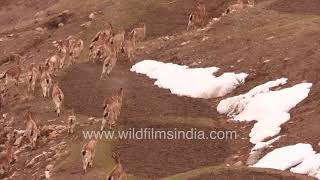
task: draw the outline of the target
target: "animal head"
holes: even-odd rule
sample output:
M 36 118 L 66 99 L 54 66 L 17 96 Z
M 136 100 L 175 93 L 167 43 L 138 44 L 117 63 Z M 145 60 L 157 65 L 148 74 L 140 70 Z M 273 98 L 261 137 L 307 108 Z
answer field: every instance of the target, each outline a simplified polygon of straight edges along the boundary
M 118 153 L 113 152 L 112 155 L 113 160 L 114 159 L 116 163 L 120 163 L 120 154 Z
M 24 116 L 26 121 L 28 121 L 32 120 L 32 115 L 31 111 L 28 110 L 25 114 Z
M 75 115 L 74 110 L 75 109 L 71 109 L 70 111 L 69 109 L 69 116 L 74 116 Z

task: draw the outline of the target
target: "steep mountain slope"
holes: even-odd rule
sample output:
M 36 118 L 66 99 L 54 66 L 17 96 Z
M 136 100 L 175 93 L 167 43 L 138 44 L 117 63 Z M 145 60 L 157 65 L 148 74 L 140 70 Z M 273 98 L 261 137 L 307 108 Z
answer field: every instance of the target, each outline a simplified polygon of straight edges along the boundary
M 16 179 L 42 179 L 46 165 L 54 163 L 53 179 L 104 179 L 112 168 L 111 151 L 120 152 L 127 179 L 155 179 L 167 177 L 169 179 L 243 179 L 309 179 L 309 177 L 264 169 L 260 170 L 248 168 L 244 165 L 253 146 L 249 141 L 248 135 L 253 123 L 237 123 L 228 121 L 226 117 L 217 113 L 216 108 L 221 99 L 241 94 L 260 84 L 283 77 L 289 78 L 287 87 L 303 82 L 314 83 L 309 96 L 290 112 L 291 120 L 282 126 L 281 139 L 273 144 L 275 148 L 297 143 L 309 143 L 319 153 L 320 127 L 318 121 L 320 97 L 319 73 L 320 41 L 320 9 L 316 0 L 305 2 L 301 0 L 293 2 L 289 0 L 262 0 L 253 8 L 248 8 L 222 18 L 205 29 L 186 32 L 188 15 L 194 4 L 193 0 L 151 0 L 147 1 L 135 0 L 89 0 L 85 1 L 71 0 L 67 1 L 49 0 L 41 1 L 5 0 L 0 2 L 0 34 L 1 72 L 13 65 L 10 58 L 11 51 L 27 57 L 23 63 L 25 71 L 30 63 L 42 61 L 54 53 L 53 41 L 65 38 L 70 35 L 82 38 L 85 42 L 85 49 L 78 64 L 61 71 L 57 77 L 66 96 L 63 115 L 56 118 L 51 100 L 43 99 L 39 88 L 35 95 L 29 95 L 26 90 L 26 82 L 21 83 L 18 87 L 11 86 L 5 98 L 5 105 L 2 112 L 15 117 L 14 123 L 15 129 L 24 129 L 23 113 L 28 109 L 34 112 L 37 120 L 41 126 L 56 125 L 66 125 L 67 109 L 75 108 L 79 122 L 74 135 L 68 135 L 66 131 L 57 131 L 59 136 L 39 142 L 37 150 L 24 150 L 8 175 Z M 87 62 L 90 39 L 110 21 L 118 31 L 122 28 L 129 29 L 142 20 L 147 23 L 147 40 L 138 44 L 136 62 L 146 59 L 150 59 L 195 67 L 208 67 L 213 66 L 221 68 L 217 75 L 226 72 L 244 72 L 249 74 L 247 82 L 225 97 L 210 99 L 197 99 L 173 95 L 167 90 L 161 89 L 153 85 L 153 81 L 142 75 L 130 72 L 131 65 L 122 54 L 110 80 L 100 81 L 101 66 Z M 94 167 L 84 175 L 82 171 L 80 149 L 86 141 L 82 135 L 82 130 L 96 130 L 101 122 L 87 120 L 91 116 L 99 118 L 103 112 L 101 107 L 104 96 L 110 95 L 112 91 L 122 86 L 125 90 L 124 103 L 117 129 L 127 130 L 131 128 L 154 128 L 160 130 L 169 130 L 175 128 L 183 130 L 194 128 L 208 132 L 212 130 L 236 130 L 239 138 L 235 140 L 173 140 L 103 140 L 99 142 Z M 218 17 L 228 5 L 235 2 L 220 0 L 205 0 L 210 17 Z M 56 27 L 58 14 L 69 9 L 67 19 L 63 20 L 63 27 Z M 91 12 L 98 12 L 90 27 L 82 27 Z M 24 169 L 28 161 L 40 154 L 46 154 L 29 167 Z M 66 142 L 61 151 L 49 149 L 62 142 Z M 36 12 L 40 18 L 35 22 Z M 242 166 L 235 168 L 234 163 Z M 271 148 L 262 153 L 270 152 Z

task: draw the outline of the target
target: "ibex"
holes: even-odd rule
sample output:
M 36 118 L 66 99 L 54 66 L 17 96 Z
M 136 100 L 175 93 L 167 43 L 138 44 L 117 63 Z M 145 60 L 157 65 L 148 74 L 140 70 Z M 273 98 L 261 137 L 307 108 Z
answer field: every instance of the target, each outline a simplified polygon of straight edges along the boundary
M 198 27 L 203 27 L 205 24 L 207 16 L 207 13 L 205 4 L 199 1 L 196 1 L 196 5 L 193 11 L 194 12 L 191 12 L 189 16 L 189 20 L 187 28 L 187 31 L 191 29 L 191 28 Z
M 34 65 L 36 64 L 32 63 L 31 64 L 28 74 L 28 81 L 29 87 L 28 85 L 28 90 L 33 92 L 35 91 L 36 83 L 38 80 L 40 72 L 39 73 L 39 68 Z
M 135 36 L 131 35 L 133 36 L 130 36 L 126 37 L 126 38 L 123 44 L 122 51 L 126 54 L 128 58 L 131 63 L 134 61 L 135 53 L 136 45 L 136 41 Z
M 93 166 L 93 162 L 95 154 L 96 147 L 97 141 L 93 139 L 94 140 L 91 140 L 83 146 L 82 150 L 81 151 L 82 156 L 83 168 L 84 172 L 86 172 L 87 168 L 87 167 L 91 167 Z
M 16 65 L 10 68 L 6 71 L 5 72 L 3 76 L 1 77 L 0 78 L 1 79 L 5 78 L 5 87 L 7 88 L 9 78 L 11 77 L 11 78 L 15 79 L 15 85 L 18 85 L 20 78 L 21 73 L 22 71 L 21 64 L 20 60 L 21 62 L 21 58 L 19 55 L 16 59 Z
M 74 133 L 74 129 L 76 124 L 76 117 L 73 109 L 69 111 L 68 124 L 68 133 L 72 134 Z
M 52 85 L 52 79 L 48 69 L 47 69 L 48 67 L 40 65 L 39 68 L 40 66 L 40 75 L 41 73 L 40 79 L 40 83 L 42 90 L 43 94 L 43 98 L 44 97 L 46 98 L 50 96 L 50 92 Z
M 35 122 L 32 117 L 32 115 L 30 111 L 28 111 L 25 115 L 26 126 L 25 135 L 28 139 L 30 142 L 32 148 L 33 150 L 36 146 L 37 139 L 40 134 L 40 132 Z
M 104 79 L 107 74 L 108 77 L 116 64 L 117 60 L 117 55 L 116 50 L 113 46 L 113 48 L 111 48 L 111 51 L 107 58 L 104 61 L 102 71 L 100 79 Z
M 123 29 L 121 32 L 117 34 L 113 37 L 112 38 L 111 43 L 112 41 L 114 48 L 115 46 L 116 52 L 119 52 L 121 49 L 122 48 L 125 36 L 125 32 Z
M 90 49 L 92 49 L 95 47 L 93 46 L 99 45 L 105 41 L 110 41 L 108 40 L 112 37 L 113 33 L 113 28 L 111 24 L 109 23 L 107 23 L 106 28 L 105 30 L 101 31 L 98 32 L 92 40 L 92 41 L 90 45 Z
M 232 5 L 228 7 L 224 13 L 221 15 L 224 16 L 226 15 L 242 9 L 245 7 L 244 2 L 243 4 L 243 0 L 237 0 L 237 3 Z
M 16 162 L 17 158 L 15 154 L 14 153 L 13 148 L 8 141 L 7 143 L 6 141 L 6 149 L 5 151 L 0 153 L 0 171 L 2 171 L 4 173 L 8 172 L 9 170 L 10 165 Z
M 116 163 L 114 167 L 110 173 L 109 178 L 108 176 L 108 180 L 121 180 L 123 179 L 124 171 L 121 163 L 120 156 L 119 154 L 115 153 L 113 153 L 112 156 L 113 160 L 114 158 L 115 163 Z
M 132 34 L 135 39 L 135 40 L 140 41 L 145 39 L 146 35 L 146 25 L 145 23 L 141 23 L 137 25 L 138 26 L 134 28 L 131 32 Z
M 120 115 L 122 105 L 123 93 L 123 88 L 120 88 L 117 92 L 113 93 L 110 97 L 105 98 L 105 99 L 103 103 L 103 109 L 104 109 L 101 127 L 101 131 L 103 131 L 106 124 L 107 122 L 109 126 L 109 129 L 112 129 L 112 124 L 113 126 Z
M 55 111 L 57 114 L 57 116 L 60 116 L 61 111 L 63 102 L 64 100 L 64 95 L 62 91 L 59 87 L 59 83 L 57 82 L 55 82 L 53 86 L 52 93 L 52 99 L 55 105 L 56 110 Z
M 75 64 L 79 59 L 81 53 L 84 47 L 84 43 L 83 40 L 79 39 L 78 39 L 72 47 L 72 49 L 70 49 L 71 63 L 71 64 Z

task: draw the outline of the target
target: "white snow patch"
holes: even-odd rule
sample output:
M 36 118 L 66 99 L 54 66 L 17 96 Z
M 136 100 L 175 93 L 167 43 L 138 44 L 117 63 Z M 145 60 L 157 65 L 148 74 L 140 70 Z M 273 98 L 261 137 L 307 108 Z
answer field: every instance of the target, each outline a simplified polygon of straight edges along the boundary
M 288 112 L 300 102 L 307 97 L 310 91 L 312 84 L 310 83 L 304 83 L 296 85 L 290 88 L 287 88 L 276 91 L 271 91 L 270 88 L 276 87 L 285 84 L 288 80 L 284 78 L 277 80 L 268 82 L 264 84 L 258 86 L 254 88 L 245 94 L 229 98 L 221 101 L 218 106 L 217 109 L 220 114 L 226 114 L 232 117 L 236 121 L 257 121 L 251 131 L 250 135 L 250 142 L 254 144 L 261 142 L 267 138 L 272 137 L 278 134 L 281 130 L 280 126 L 291 118 Z
M 306 174 L 310 176 L 317 176 L 318 173 L 320 168 L 320 154 L 314 154 L 304 159 L 304 161 L 302 163 L 295 167 L 290 169 L 291 172 L 302 174 Z
M 248 75 L 244 73 L 234 74 L 236 73 L 225 73 L 219 77 L 212 75 L 220 69 L 216 67 L 202 68 L 190 68 L 187 66 L 183 66 L 175 64 L 169 63 L 165 63 L 157 61 L 151 60 L 144 60 L 134 65 L 131 69 L 131 71 L 138 73 L 147 75 L 149 78 L 156 79 L 154 84 L 161 88 L 170 89 L 171 93 L 183 96 L 187 96 L 195 98 L 207 98 L 220 97 L 225 95 L 233 91 L 236 87 L 245 82 L 245 79 Z
M 251 167 L 268 168 L 269 168 L 281 170 L 285 170 L 295 166 L 302 162 L 308 157 L 315 155 L 315 152 L 310 144 L 304 144 L 300 143 L 298 144 L 284 147 L 276 149 L 269 153 L 261 159 L 254 165 Z

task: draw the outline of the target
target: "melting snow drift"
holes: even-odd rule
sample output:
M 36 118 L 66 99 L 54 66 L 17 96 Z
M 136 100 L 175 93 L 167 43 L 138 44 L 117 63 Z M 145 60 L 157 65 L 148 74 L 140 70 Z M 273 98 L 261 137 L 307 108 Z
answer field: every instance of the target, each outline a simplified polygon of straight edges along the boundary
M 285 170 L 297 165 L 301 163 L 306 158 L 315 154 L 315 152 L 310 144 L 295 144 L 297 145 L 293 145 L 280 148 L 276 149 L 269 153 L 257 162 L 253 167 L 268 168 L 276 169 L 281 170 Z
M 220 97 L 225 95 L 233 91 L 236 87 L 245 82 L 245 79 L 248 75 L 244 73 L 234 74 L 236 73 L 225 73 L 219 77 L 212 75 L 220 69 L 216 67 L 202 68 L 190 68 L 187 66 L 183 66 L 175 64 L 169 63 L 165 63 L 152 60 L 144 60 L 134 65 L 131 69 L 131 71 L 138 73 L 147 75 L 149 78 L 156 79 L 154 84 L 161 88 L 170 89 L 171 93 L 183 96 L 187 96 L 195 98 L 207 98 Z
M 316 178 L 320 179 L 320 155 L 315 152 L 310 144 L 300 144 L 302 143 L 294 145 L 288 146 L 276 149 L 269 153 L 256 163 L 253 167 L 265 168 L 269 168 L 281 170 L 285 170 L 291 168 L 290 171 L 296 173 L 303 174 L 316 177 Z
M 281 130 L 280 126 L 291 118 L 288 112 L 300 102 L 307 97 L 310 91 L 312 84 L 310 83 L 304 83 L 296 85 L 292 87 L 283 89 L 276 91 L 271 91 L 270 88 L 276 87 L 285 84 L 288 80 L 284 78 L 275 81 L 271 81 L 264 84 L 258 86 L 249 91 L 248 93 L 233 97 L 222 100 L 219 104 L 217 108 L 218 112 L 222 114 L 228 114 L 228 116 L 232 116 L 234 120 L 239 121 L 257 121 L 251 131 L 250 135 L 250 142 L 254 144 L 261 142 L 270 137 L 277 135 Z

